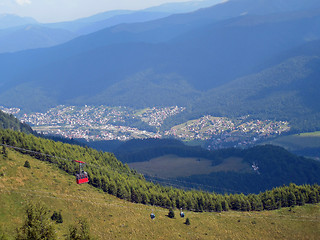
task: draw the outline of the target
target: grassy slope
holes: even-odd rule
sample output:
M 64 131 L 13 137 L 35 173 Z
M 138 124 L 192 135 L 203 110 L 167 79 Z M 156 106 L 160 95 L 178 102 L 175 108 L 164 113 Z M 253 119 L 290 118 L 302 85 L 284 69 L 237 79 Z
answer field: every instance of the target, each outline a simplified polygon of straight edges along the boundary
M 16 227 L 21 226 L 24 218 L 24 208 L 27 202 L 40 200 L 48 206 L 50 210 L 62 210 L 63 224 L 55 225 L 60 239 L 65 239 L 63 235 L 67 233 L 68 226 L 74 223 L 77 217 L 86 216 L 91 227 L 92 235 L 99 239 L 316 239 L 320 234 L 320 205 L 308 205 L 301 207 L 295 207 L 292 212 L 285 208 L 277 211 L 251 212 L 245 213 L 232 211 L 221 213 L 201 213 L 185 212 L 191 223 L 190 227 L 182 223 L 186 220 L 181 218 L 171 219 L 165 216 L 169 210 L 126 202 L 104 193 L 88 185 L 77 185 L 74 178 L 51 165 L 17 153 L 9 150 L 9 159 L 5 160 L 0 156 L 0 227 L 13 239 Z M 153 208 L 155 210 L 156 218 L 153 222 L 149 216 Z M 23 164 L 27 160 L 31 163 L 31 169 L 24 168 Z M 178 216 L 178 210 L 175 215 Z

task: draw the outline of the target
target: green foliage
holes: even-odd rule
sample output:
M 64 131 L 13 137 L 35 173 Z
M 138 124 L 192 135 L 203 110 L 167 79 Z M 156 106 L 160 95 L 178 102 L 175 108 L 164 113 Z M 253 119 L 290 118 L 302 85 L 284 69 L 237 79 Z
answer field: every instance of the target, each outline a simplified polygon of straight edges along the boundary
M 36 240 L 44 239 L 51 240 L 56 239 L 56 236 L 54 228 L 50 221 L 48 216 L 49 212 L 48 210 L 43 204 L 39 203 L 33 204 L 31 203 L 27 205 L 26 212 L 26 218 L 25 222 L 21 228 L 17 230 L 17 234 L 16 239 L 19 240 L 27 240 L 31 239 Z
M 172 208 L 169 209 L 168 217 L 170 218 L 174 218 L 175 216 L 175 214 Z
M 69 234 L 67 238 L 65 239 L 70 240 L 89 240 L 93 238 L 90 235 L 90 230 L 87 220 L 80 218 L 76 224 L 69 227 Z
M 189 218 L 186 218 L 185 224 L 188 225 L 190 225 L 191 224 Z
M 4 158 L 8 158 L 8 152 L 6 146 L 2 146 L 2 153 L 4 156 Z
M 0 240 L 8 240 L 8 239 L 7 235 L 3 232 L 2 228 L 0 226 Z
M 24 166 L 24 167 L 29 168 L 31 168 L 29 161 L 25 161 Z

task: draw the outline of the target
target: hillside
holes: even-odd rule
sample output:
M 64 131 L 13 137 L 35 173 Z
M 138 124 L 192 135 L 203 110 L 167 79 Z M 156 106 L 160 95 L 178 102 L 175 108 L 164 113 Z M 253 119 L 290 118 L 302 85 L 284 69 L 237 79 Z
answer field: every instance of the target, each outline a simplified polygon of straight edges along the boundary
M 25 217 L 24 209 L 28 203 L 40 201 L 46 205 L 50 211 L 61 211 L 63 219 L 63 224 L 54 224 L 59 239 L 64 239 L 71 224 L 75 224 L 78 217 L 85 217 L 89 223 L 92 236 L 98 239 L 208 239 L 216 238 L 223 239 L 260 239 L 263 235 L 263 239 L 273 239 L 277 238 L 286 239 L 317 239 L 320 233 L 319 228 L 320 205 L 306 205 L 301 207 L 285 208 L 273 211 L 251 212 L 239 212 L 231 211 L 219 213 L 197 213 L 184 210 L 191 223 L 190 227 L 184 224 L 185 220 L 178 217 L 178 210 L 175 211 L 176 219 L 170 219 L 165 215 L 169 214 L 167 209 L 131 203 L 116 198 L 108 194 L 98 190 L 89 185 L 76 185 L 74 177 L 67 174 L 58 168 L 46 162 L 42 162 L 27 155 L 9 150 L 8 158 L 4 159 L 0 153 L 0 205 L 0 227 L 10 240 L 15 238 L 16 228 L 22 226 Z M 153 209 L 157 219 L 152 221 L 149 216 Z M 27 159 L 30 163 L 31 169 L 22 166 Z
M 16 118 L 12 115 L 7 114 L 0 110 L 0 129 L 10 129 L 27 133 L 33 133 L 33 131 L 31 127 L 29 125 L 22 123 Z
M 7 148 L 12 148 L 22 153 L 35 157 L 40 160 L 51 163 L 68 173 L 73 175 L 79 172 L 74 160 L 79 160 L 87 163 L 86 168 L 91 185 L 120 198 L 136 203 L 149 204 L 168 208 L 172 207 L 183 208 L 194 211 L 227 211 L 228 209 L 245 211 L 256 210 L 270 210 L 288 206 L 300 205 L 318 202 L 318 163 L 314 161 L 304 160 L 290 155 L 283 150 L 273 151 L 271 146 L 250 149 L 242 156 L 244 165 L 255 165 L 252 170 L 249 166 L 251 173 L 243 177 L 225 172 L 224 178 L 217 183 L 211 182 L 213 188 L 223 190 L 223 192 L 241 192 L 251 186 L 246 186 L 247 180 L 251 178 L 251 183 L 260 188 L 261 180 L 265 180 L 265 175 L 278 176 L 274 179 L 267 179 L 267 184 L 271 190 L 246 196 L 242 194 L 219 195 L 213 192 L 187 191 L 181 189 L 162 186 L 145 180 L 144 176 L 118 161 L 112 153 L 99 152 L 90 148 L 56 142 L 9 130 L 0 130 L 2 154 L 7 157 Z M 222 169 L 219 164 L 225 162 L 223 158 L 225 153 L 218 153 L 218 158 L 212 166 Z M 300 184 L 302 178 L 303 184 L 310 183 L 315 185 L 309 185 L 297 186 L 293 184 L 281 187 L 276 186 L 297 180 Z M 289 179 L 297 165 L 302 170 L 298 179 Z M 225 187 L 232 183 L 241 183 L 238 189 L 229 190 Z M 273 163 L 277 161 L 279 153 L 282 161 L 276 168 Z M 180 181 L 188 186 L 192 186 L 192 180 Z M 213 175 L 208 176 L 214 179 L 220 178 L 222 174 Z M 251 158 L 258 161 L 259 167 L 253 162 Z M 175 186 L 174 181 L 170 180 L 169 184 Z M 244 168 L 244 173 L 248 172 L 249 168 Z M 306 169 L 306 164 L 312 169 Z M 281 197 L 274 197 L 280 193 Z M 238 150 L 232 150 L 237 154 Z M 206 177 L 201 179 L 207 181 Z M 198 158 L 197 162 L 202 163 Z
M 319 103 L 320 99 L 316 89 L 319 89 L 319 81 L 318 81 L 320 61 L 319 55 L 315 52 L 314 55 L 301 55 L 290 58 L 281 63 L 254 74 L 241 78 L 235 80 L 218 88 L 208 91 L 201 100 L 197 101 L 194 106 L 202 106 L 193 109 L 193 113 L 209 112 L 213 115 L 224 116 L 243 116 L 248 114 L 260 119 L 271 118 L 279 119 L 289 121 L 293 131 L 298 131 L 302 129 L 306 131 L 314 131 L 318 129 L 320 122 L 318 121 L 320 112 Z M 320 42 L 309 44 L 319 46 Z M 303 116 L 303 122 L 301 116 Z

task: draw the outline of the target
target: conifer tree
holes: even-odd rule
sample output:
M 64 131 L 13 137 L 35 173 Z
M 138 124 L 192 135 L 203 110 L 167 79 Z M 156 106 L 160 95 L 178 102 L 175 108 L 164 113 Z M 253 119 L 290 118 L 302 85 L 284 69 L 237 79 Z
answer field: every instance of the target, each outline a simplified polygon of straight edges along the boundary
M 185 224 L 188 225 L 190 225 L 191 224 L 189 218 L 186 218 Z

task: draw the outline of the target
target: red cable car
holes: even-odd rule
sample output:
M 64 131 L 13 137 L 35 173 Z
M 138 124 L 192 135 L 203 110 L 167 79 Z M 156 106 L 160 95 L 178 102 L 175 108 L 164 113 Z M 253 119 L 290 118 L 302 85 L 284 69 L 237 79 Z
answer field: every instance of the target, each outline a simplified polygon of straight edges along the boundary
M 76 174 L 76 180 L 77 184 L 88 183 L 89 181 L 87 171 L 86 173 L 83 169 L 83 165 L 87 164 L 86 163 L 81 161 L 73 160 L 78 163 L 79 163 L 79 173 Z

